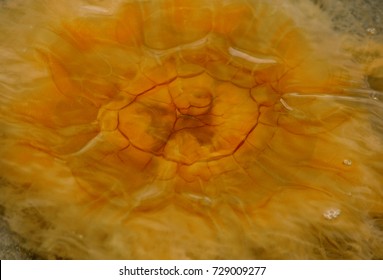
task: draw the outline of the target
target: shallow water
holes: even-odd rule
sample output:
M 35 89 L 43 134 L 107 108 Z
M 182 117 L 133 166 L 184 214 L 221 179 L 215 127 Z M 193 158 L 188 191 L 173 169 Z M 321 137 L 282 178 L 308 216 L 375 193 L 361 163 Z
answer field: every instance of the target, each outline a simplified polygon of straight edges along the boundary
M 4 1 L 0 14 L 0 112 L 2 129 L 0 171 L 3 178 L 0 201 L 4 208 L 4 216 L 22 247 L 45 258 L 94 259 L 381 259 L 383 255 L 383 97 L 382 6 L 379 1 L 278 1 L 85 1 L 11 1 Z M 3 258 L 30 258 L 22 250 L 10 255 L 8 240 Z

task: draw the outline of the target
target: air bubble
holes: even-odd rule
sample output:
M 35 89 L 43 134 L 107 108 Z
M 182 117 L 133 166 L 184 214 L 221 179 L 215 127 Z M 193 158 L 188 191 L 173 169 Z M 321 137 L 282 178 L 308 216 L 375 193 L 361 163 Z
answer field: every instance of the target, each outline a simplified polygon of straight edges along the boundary
M 351 166 L 352 165 L 352 161 L 348 159 L 344 159 L 346 160 L 343 160 L 343 164 L 346 166 Z
M 333 208 L 329 209 L 323 213 L 324 218 L 328 220 L 332 220 L 337 218 L 341 213 L 341 210 L 337 208 Z
M 371 99 L 375 100 L 379 100 L 378 95 L 376 92 L 371 92 L 373 93 L 369 93 L 371 94 L 369 95 Z

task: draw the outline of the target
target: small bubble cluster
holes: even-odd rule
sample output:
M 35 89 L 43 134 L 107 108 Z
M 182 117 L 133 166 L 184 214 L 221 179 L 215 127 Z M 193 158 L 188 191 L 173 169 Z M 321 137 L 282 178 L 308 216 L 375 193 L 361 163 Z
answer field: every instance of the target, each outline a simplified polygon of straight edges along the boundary
M 377 31 L 375 27 L 370 27 L 366 29 L 367 34 L 370 35 L 376 35 Z
M 341 210 L 337 208 L 331 208 L 333 209 L 329 209 L 324 212 L 323 215 L 325 219 L 330 220 L 336 219 L 341 213 Z

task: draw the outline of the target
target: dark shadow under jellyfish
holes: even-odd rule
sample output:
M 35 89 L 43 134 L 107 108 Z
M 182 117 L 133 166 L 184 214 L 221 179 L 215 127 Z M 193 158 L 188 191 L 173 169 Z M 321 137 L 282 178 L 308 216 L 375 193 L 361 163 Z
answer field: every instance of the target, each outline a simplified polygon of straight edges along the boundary
M 5 0 L 0 3 L 0 172 L 1 177 L 0 198 L 4 216 L 21 246 L 43 258 L 86 259 L 383 259 L 383 253 L 383 49 L 381 33 L 376 24 L 359 28 L 357 21 L 340 16 L 347 8 L 342 1 L 219 0 L 101 1 L 82 0 L 28 1 Z

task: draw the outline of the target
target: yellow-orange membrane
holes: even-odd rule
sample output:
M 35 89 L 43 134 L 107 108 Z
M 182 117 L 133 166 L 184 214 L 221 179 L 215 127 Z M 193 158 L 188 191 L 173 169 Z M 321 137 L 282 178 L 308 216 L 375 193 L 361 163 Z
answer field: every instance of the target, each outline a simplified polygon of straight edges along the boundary
M 327 15 L 310 1 L 212 0 L 101 1 L 87 0 L 27 1 L 5 0 L 0 10 L 0 174 L 2 178 L 0 200 L 11 228 L 21 239 L 22 245 L 45 258 L 96 259 L 383 259 L 383 115 L 382 95 L 383 44 L 369 34 L 354 36 L 335 31 Z

